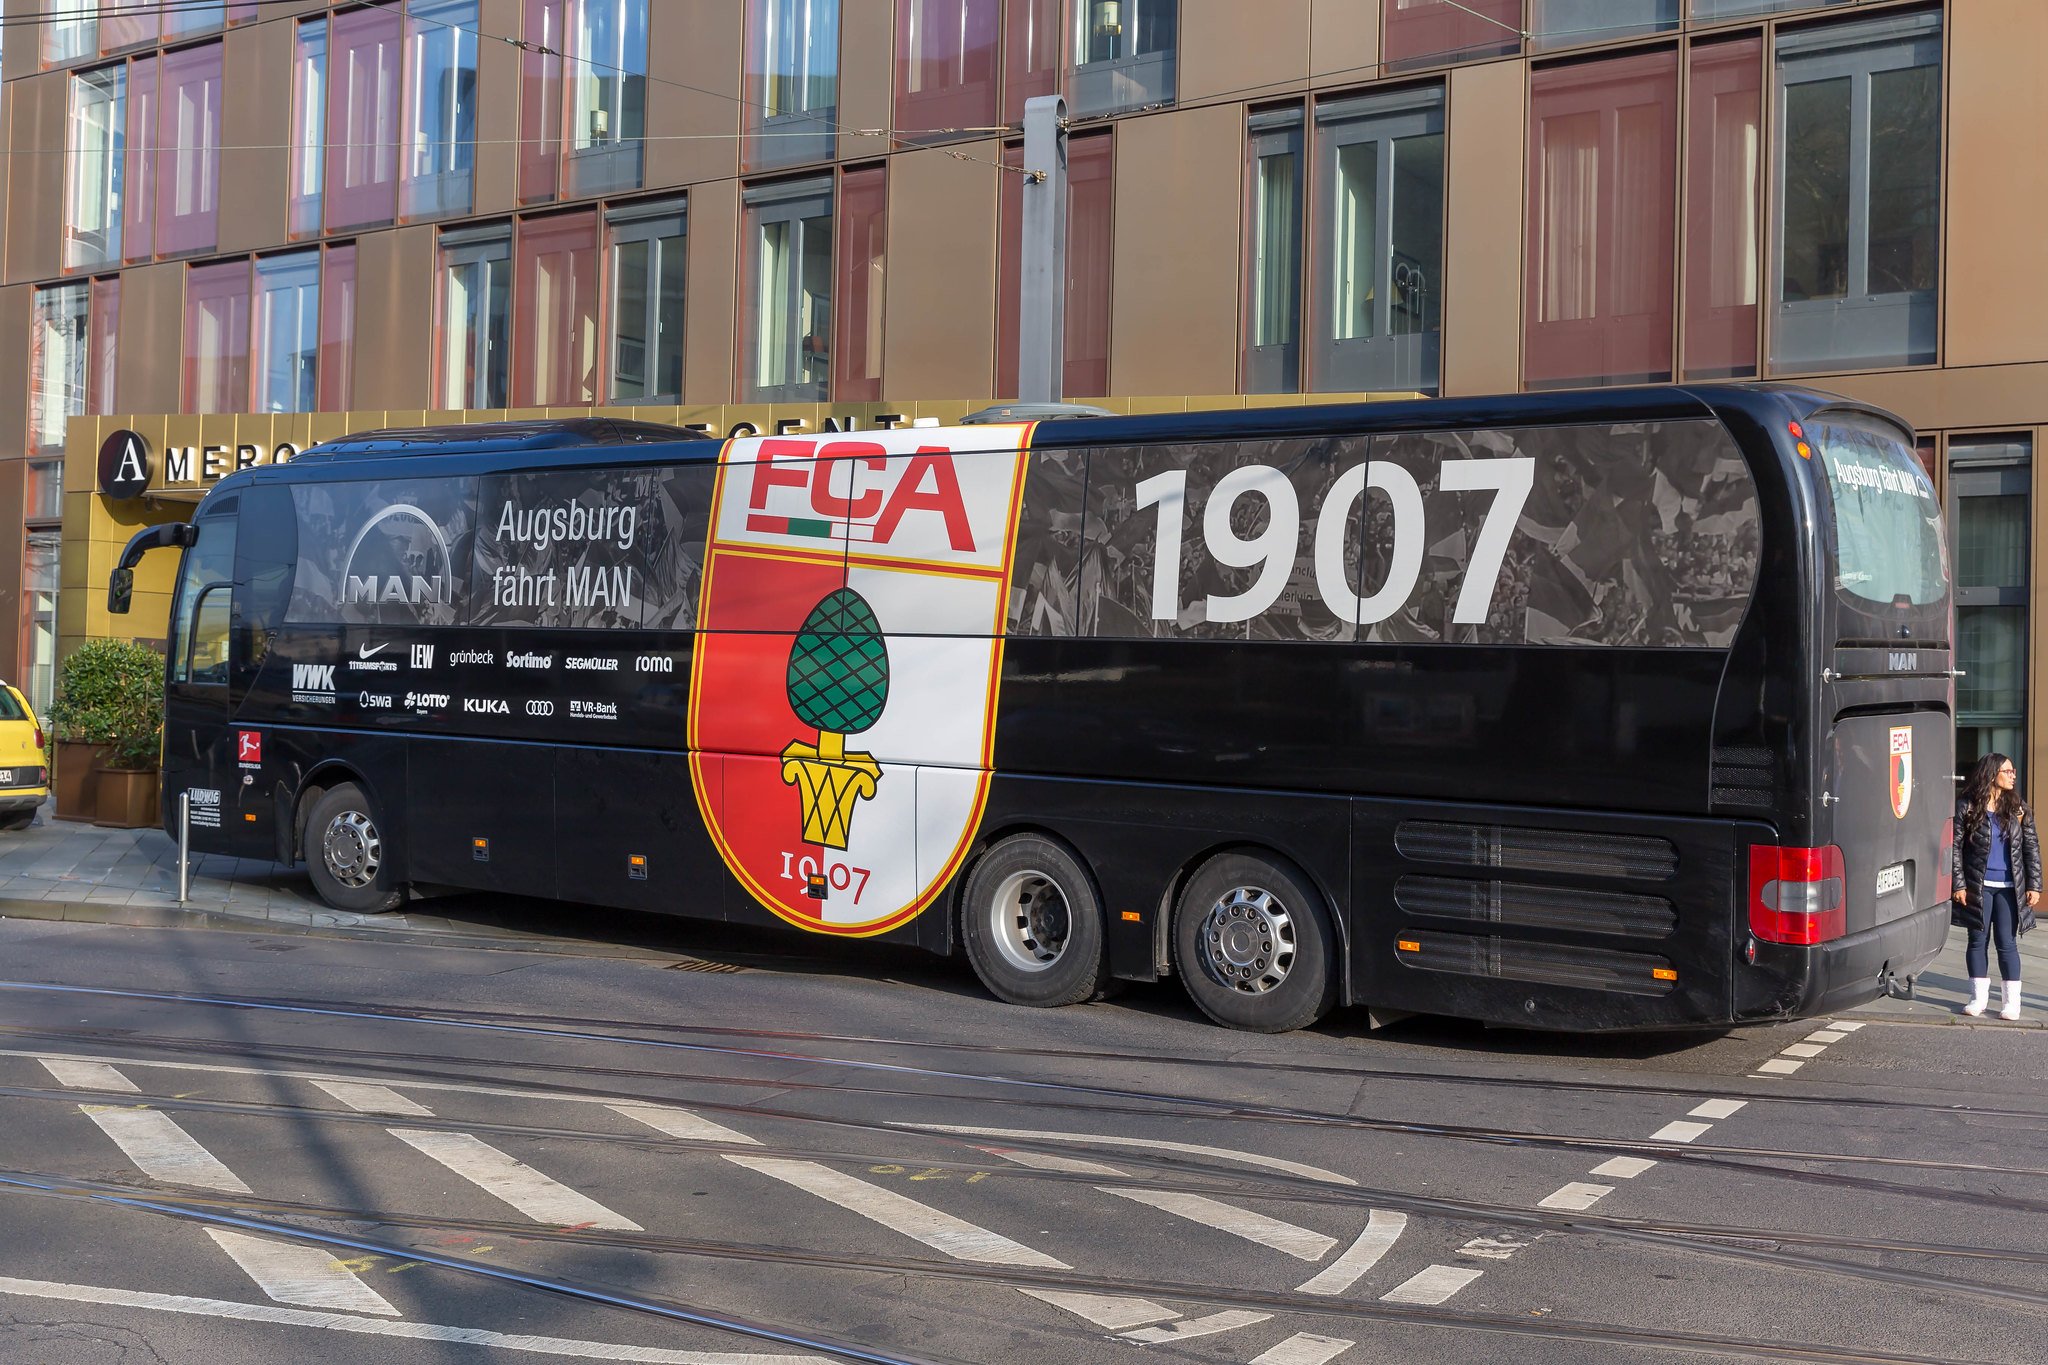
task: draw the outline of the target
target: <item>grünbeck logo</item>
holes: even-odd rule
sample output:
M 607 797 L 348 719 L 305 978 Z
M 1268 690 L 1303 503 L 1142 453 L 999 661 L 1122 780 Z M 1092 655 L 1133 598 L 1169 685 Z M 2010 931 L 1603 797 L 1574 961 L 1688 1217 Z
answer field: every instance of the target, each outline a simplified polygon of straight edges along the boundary
M 564 668 L 569 671 L 593 671 L 614 672 L 619 670 L 619 661 L 616 657 L 566 656 Z
M 342 604 L 400 603 L 418 606 L 452 604 L 452 559 L 444 536 L 433 518 L 418 506 L 399 503 L 382 508 L 363 525 L 349 546 L 342 577 Z
M 449 656 L 450 666 L 473 665 L 489 665 L 495 663 L 496 658 L 494 650 L 467 649 L 454 651 Z
M 334 704 L 335 698 L 334 665 L 292 664 L 292 690 L 291 699 L 295 702 L 314 704 Z
M 472 698 L 464 698 L 462 708 L 465 713 L 500 715 L 509 715 L 509 705 L 503 700 L 494 698 Z
M 449 694 L 417 692 L 406 692 L 404 702 L 406 709 L 417 710 L 444 709 L 449 705 L 451 699 Z
M 553 666 L 554 655 L 544 654 L 533 652 L 507 652 L 506 661 L 507 668 L 524 669 L 547 669 Z

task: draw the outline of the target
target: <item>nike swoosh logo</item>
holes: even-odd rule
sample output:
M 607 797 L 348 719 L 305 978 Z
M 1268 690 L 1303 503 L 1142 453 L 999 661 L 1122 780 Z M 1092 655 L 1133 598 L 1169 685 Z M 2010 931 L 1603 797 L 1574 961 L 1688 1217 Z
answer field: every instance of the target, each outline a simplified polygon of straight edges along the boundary
M 373 648 L 367 645 L 359 647 L 359 659 L 368 660 L 389 647 L 388 641 L 386 644 L 381 644 Z

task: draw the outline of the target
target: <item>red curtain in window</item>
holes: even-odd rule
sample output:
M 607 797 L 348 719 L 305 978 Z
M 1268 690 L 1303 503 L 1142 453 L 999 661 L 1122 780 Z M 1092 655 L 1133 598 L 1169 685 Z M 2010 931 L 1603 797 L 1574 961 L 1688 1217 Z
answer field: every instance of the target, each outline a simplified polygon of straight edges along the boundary
M 558 191 L 563 123 L 564 83 L 561 54 L 564 50 L 565 0 L 527 0 L 524 38 L 529 45 L 522 55 L 519 192 L 521 202 L 529 203 L 553 199 Z
M 598 309 L 599 305 L 598 224 L 595 212 L 523 222 L 519 229 L 514 294 L 514 405 L 525 406 L 585 404 L 598 401 Z
M 130 64 L 127 92 L 122 243 L 125 261 L 149 260 L 154 253 L 155 191 L 157 164 L 158 60 L 146 57 Z
M 1530 188 L 1528 212 L 1526 378 L 1532 384 L 1576 382 L 1641 382 L 1668 379 L 1672 371 L 1676 208 L 1677 53 L 1659 52 L 1534 72 L 1531 83 Z
M 92 281 L 90 302 L 86 412 L 104 415 L 115 412 L 120 281 L 117 276 Z
M 1758 297 L 1761 269 L 1759 198 L 1762 184 L 1763 45 L 1761 37 L 1692 47 L 1688 122 L 1687 225 L 1687 284 L 1685 294 L 1685 369 L 1689 378 L 1754 376 L 1758 365 Z
M 1003 120 L 1012 123 L 1022 119 L 1027 98 L 1057 93 L 1062 47 L 1061 0 L 1006 0 Z
M 353 395 L 353 348 L 356 308 L 356 248 L 351 244 L 330 248 L 325 255 L 320 293 L 318 383 L 318 405 L 322 411 L 345 411 L 350 407 Z
M 1103 133 L 1069 141 L 1068 287 L 1065 308 L 1064 392 L 1068 396 L 1102 396 L 1109 393 L 1110 299 L 1112 246 L 1113 141 L 1110 134 Z
M 1422 65 L 1518 51 L 1524 26 L 1523 0 L 1391 0 L 1386 0 L 1383 54 L 1389 64 Z
M 251 401 L 249 360 L 251 265 L 246 259 L 189 269 L 186 279 L 184 345 L 184 410 L 189 413 L 246 412 Z
M 879 401 L 882 396 L 883 328 L 886 264 L 886 171 L 881 166 L 844 173 L 840 182 L 838 240 L 838 275 L 835 291 L 836 326 L 833 397 L 840 401 Z
M 376 6 L 334 15 L 331 24 L 329 52 L 329 105 L 326 127 L 328 146 L 324 189 L 326 226 L 331 229 L 393 222 L 396 212 L 401 36 L 401 14 L 395 6 Z
M 216 246 L 221 131 L 222 49 L 217 43 L 166 53 L 162 58 L 156 182 L 156 250 L 162 254 L 207 251 Z
M 912 132 L 991 125 L 997 120 L 997 53 L 1000 25 L 999 0 L 898 0 L 897 30 L 899 43 L 895 119 L 897 129 Z

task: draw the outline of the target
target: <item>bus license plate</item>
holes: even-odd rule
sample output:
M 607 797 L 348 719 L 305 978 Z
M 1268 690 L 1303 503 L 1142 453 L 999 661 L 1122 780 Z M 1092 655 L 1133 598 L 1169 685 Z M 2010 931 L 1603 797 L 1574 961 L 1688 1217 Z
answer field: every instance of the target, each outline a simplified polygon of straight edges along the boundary
M 1905 889 L 1906 884 L 1906 864 L 1902 862 L 1885 867 L 1878 872 L 1876 882 L 1876 893 L 1879 897 Z

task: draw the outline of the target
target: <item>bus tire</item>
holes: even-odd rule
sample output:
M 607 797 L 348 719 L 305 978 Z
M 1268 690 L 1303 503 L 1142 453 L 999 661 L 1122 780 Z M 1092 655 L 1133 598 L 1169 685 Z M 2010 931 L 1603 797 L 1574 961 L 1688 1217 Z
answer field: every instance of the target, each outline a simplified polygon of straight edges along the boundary
M 1224 853 L 1203 864 L 1189 881 L 1176 907 L 1173 937 L 1174 968 L 1197 1006 L 1215 1023 L 1247 1031 L 1277 1033 L 1308 1027 L 1333 1006 L 1337 988 L 1335 938 L 1321 897 L 1300 874 L 1283 864 L 1250 853 Z
M 358 785 L 344 782 L 321 793 L 308 814 L 305 837 L 306 855 L 311 881 L 322 899 L 333 908 L 358 913 L 378 913 L 398 908 L 404 895 L 397 879 L 392 847 L 383 827 L 381 814 Z
M 1087 870 L 1068 848 L 1043 836 L 1020 834 L 998 842 L 976 864 L 966 883 L 961 907 L 962 935 L 975 973 L 991 993 L 1008 1003 L 1038 1007 L 1054 1007 L 1078 1003 L 1102 993 L 1108 980 L 1100 897 Z

